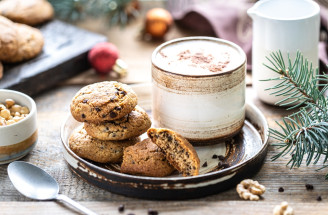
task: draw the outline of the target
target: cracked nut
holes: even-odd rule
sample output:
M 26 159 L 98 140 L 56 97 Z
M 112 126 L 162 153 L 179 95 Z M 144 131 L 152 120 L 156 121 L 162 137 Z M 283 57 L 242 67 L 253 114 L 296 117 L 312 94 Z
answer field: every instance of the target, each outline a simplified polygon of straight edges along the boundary
M 284 202 L 283 202 L 279 205 L 275 206 L 274 210 L 273 211 L 273 215 L 294 215 L 294 212 L 292 206 L 291 208 L 285 200 Z
M 236 190 L 240 197 L 241 198 L 245 200 L 257 201 L 259 200 L 259 196 L 263 194 L 265 191 L 265 187 L 257 182 L 250 179 L 246 179 L 242 181 L 237 185 Z

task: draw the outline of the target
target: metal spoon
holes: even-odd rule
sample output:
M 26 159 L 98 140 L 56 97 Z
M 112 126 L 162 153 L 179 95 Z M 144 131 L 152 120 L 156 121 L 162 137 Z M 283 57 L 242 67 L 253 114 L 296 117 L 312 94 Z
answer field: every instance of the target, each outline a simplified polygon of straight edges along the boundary
M 97 214 L 74 201 L 68 197 L 59 193 L 59 186 L 55 179 L 46 172 L 40 168 L 29 163 L 21 161 L 16 161 L 9 164 L 8 169 L 8 174 L 11 181 L 16 189 L 21 193 L 27 197 L 37 200 L 56 200 L 65 202 L 77 209 L 85 214 L 92 215 L 97 215 Z

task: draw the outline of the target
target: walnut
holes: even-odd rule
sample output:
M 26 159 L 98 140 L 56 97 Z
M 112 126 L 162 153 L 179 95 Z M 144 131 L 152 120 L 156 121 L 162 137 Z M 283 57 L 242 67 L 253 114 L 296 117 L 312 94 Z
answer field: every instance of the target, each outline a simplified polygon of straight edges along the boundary
M 290 207 L 286 201 L 283 202 L 279 205 L 276 206 L 273 211 L 273 215 L 293 215 L 294 213 L 293 208 Z
M 236 188 L 237 192 L 241 198 L 246 200 L 257 201 L 259 200 L 259 196 L 263 194 L 265 191 L 265 187 L 257 182 L 250 179 L 246 179 L 242 181 L 238 184 Z

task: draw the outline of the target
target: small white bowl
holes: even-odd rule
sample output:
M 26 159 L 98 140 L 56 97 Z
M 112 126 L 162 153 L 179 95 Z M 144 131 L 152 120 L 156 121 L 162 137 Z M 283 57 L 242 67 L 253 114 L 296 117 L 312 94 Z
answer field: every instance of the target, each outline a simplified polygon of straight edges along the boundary
M 0 89 L 0 103 L 4 104 L 6 99 L 13 99 L 15 102 L 17 104 L 28 107 L 30 112 L 25 118 L 20 121 L 13 124 L 4 126 L 0 126 L 0 164 L 8 163 L 21 158 L 29 153 L 33 149 L 36 144 L 38 138 L 37 123 L 37 109 L 34 100 L 25 94 L 17 91 L 2 89 Z

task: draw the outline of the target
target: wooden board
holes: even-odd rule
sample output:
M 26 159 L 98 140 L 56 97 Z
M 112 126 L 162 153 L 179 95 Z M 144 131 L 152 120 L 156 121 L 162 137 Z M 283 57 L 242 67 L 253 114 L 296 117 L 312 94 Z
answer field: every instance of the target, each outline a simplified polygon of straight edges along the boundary
M 17 64 L 4 64 L 4 76 L 2 80 L 0 80 L 0 88 L 5 88 L 17 90 L 26 93 L 30 95 L 34 95 L 53 86 L 59 82 L 64 80 L 84 71 L 90 67 L 87 58 L 88 51 L 97 43 L 102 42 L 107 40 L 105 36 L 87 31 L 58 20 L 54 20 L 40 27 L 40 28 L 45 40 L 45 44 L 42 53 L 35 58 L 25 62 Z

